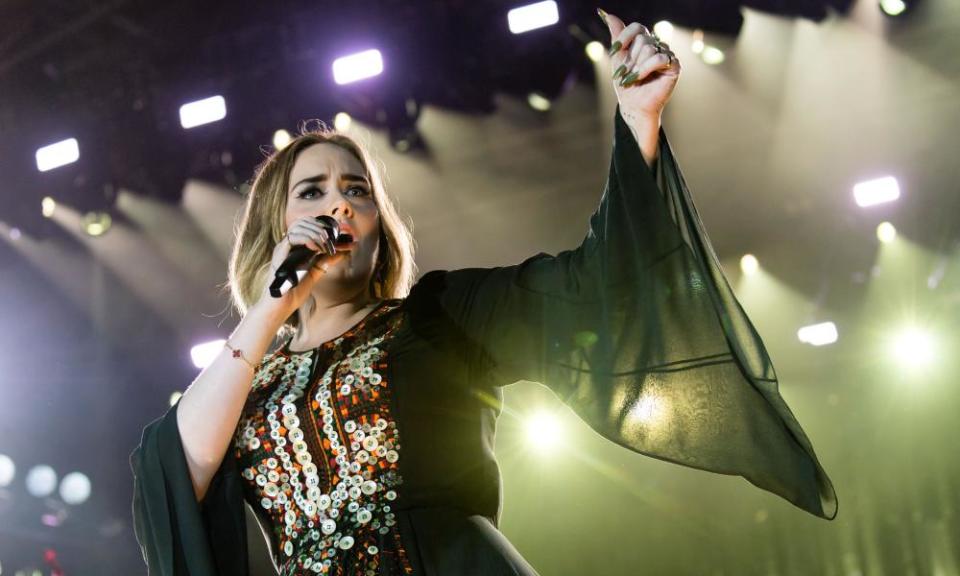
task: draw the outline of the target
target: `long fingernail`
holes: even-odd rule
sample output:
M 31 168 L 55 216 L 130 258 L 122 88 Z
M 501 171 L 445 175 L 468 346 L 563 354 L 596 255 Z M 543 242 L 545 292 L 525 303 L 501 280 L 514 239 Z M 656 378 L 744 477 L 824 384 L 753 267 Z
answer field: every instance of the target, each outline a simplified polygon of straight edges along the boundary
M 608 24 L 607 21 L 607 14 L 603 9 L 598 7 L 597 10 L 598 14 L 601 18 L 604 23 L 604 24 Z
M 627 70 L 627 66 L 625 64 L 620 66 L 619 66 L 614 73 L 612 77 L 614 79 L 615 79 L 623 74 Z
M 637 79 L 639 75 L 638 71 L 630 74 L 621 80 L 621 86 L 624 86 Z
M 621 41 L 617 41 L 615 42 L 614 42 L 610 49 L 609 54 L 611 56 L 613 56 L 616 52 L 620 50 L 622 46 L 622 42 Z

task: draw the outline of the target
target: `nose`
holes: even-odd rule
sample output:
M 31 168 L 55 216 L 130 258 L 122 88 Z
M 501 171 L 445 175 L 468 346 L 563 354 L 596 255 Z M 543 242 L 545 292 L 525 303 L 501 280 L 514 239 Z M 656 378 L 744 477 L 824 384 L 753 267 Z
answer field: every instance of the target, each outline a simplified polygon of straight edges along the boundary
M 351 217 L 353 214 L 353 210 L 348 200 L 344 196 L 340 195 L 331 212 L 332 216 L 342 215 L 344 217 Z

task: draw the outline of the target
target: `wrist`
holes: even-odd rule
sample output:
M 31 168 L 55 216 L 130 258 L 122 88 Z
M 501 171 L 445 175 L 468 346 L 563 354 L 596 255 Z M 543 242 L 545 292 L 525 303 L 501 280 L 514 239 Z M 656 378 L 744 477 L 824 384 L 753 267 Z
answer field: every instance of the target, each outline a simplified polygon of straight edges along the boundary
M 621 110 L 621 115 L 636 141 L 643 157 L 648 166 L 652 168 L 658 157 L 658 150 L 659 134 L 661 126 L 661 119 L 659 115 L 648 115 L 627 111 Z
M 272 302 L 261 299 L 249 308 L 243 319 L 249 319 L 258 323 L 263 323 L 276 330 L 280 328 L 293 312 L 286 312 L 284 307 Z
M 659 128 L 661 124 L 662 116 L 659 114 L 636 112 L 621 108 L 620 111 L 625 123 L 632 128 L 639 130 L 654 127 Z

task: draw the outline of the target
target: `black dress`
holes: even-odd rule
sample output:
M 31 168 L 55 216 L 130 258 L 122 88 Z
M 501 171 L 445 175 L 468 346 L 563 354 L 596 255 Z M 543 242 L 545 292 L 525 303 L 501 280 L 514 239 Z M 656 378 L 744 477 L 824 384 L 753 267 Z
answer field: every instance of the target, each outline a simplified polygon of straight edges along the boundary
M 738 475 L 817 516 L 833 519 L 837 510 L 836 494 L 802 429 L 779 394 L 775 371 L 760 339 L 723 276 L 662 128 L 659 135 L 659 159 L 651 171 L 617 108 L 614 147 L 606 188 L 581 246 L 552 256 L 542 252 L 514 266 L 432 271 L 422 276 L 406 299 L 387 300 L 343 335 L 312 350 L 294 351 L 286 343 L 262 360 L 231 446 L 202 504 L 196 503 L 176 425 L 176 405 L 145 429 L 141 443 L 133 453 L 135 531 L 151 574 L 247 575 L 244 503 L 256 511 L 280 574 L 532 575 L 537 573 L 497 530 L 501 498 L 500 475 L 493 450 L 503 386 L 521 380 L 545 383 L 595 431 L 620 445 L 649 456 L 708 471 Z

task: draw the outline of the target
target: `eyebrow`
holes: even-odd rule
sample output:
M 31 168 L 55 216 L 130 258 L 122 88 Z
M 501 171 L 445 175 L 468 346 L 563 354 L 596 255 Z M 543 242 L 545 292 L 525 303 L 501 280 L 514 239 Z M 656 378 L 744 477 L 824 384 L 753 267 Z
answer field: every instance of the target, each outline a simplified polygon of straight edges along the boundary
M 295 184 L 290 189 L 291 191 L 302 184 L 307 183 L 322 183 L 329 179 L 327 174 L 319 174 L 301 180 Z M 352 181 L 361 182 L 370 187 L 370 181 L 364 176 L 355 174 L 345 173 L 340 178 L 341 181 Z

